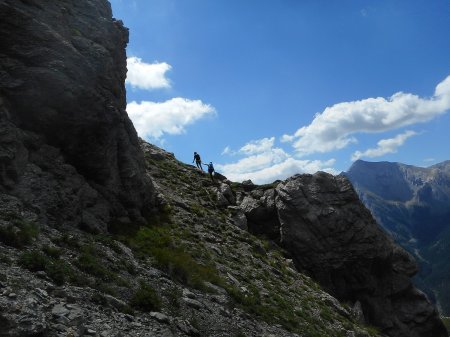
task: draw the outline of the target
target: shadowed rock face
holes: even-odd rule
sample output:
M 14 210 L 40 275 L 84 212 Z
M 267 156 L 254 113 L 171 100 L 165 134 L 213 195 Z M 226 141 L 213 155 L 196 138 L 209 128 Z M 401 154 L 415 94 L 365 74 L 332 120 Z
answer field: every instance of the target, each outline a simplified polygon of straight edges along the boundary
M 447 281 L 449 273 L 448 261 L 450 254 L 450 169 L 450 161 L 443 162 L 429 167 L 417 167 L 400 163 L 382 162 L 368 162 L 357 160 L 345 174 L 352 183 L 361 200 L 371 212 L 381 226 L 389 232 L 396 241 L 415 256 L 420 266 L 420 270 L 414 281 L 416 285 L 426 292 L 428 296 L 438 304 L 441 314 L 447 317 L 450 313 L 450 286 Z M 399 198 L 399 193 L 402 189 L 410 192 L 403 198 Z
M 267 231 L 271 237 L 278 230 L 280 243 L 292 256 L 297 267 L 301 270 L 306 271 L 333 295 L 342 301 L 353 303 L 360 302 L 366 321 L 380 328 L 390 336 L 407 337 L 447 336 L 446 330 L 440 320 L 437 312 L 423 293 L 414 288 L 410 279 L 417 271 L 416 265 L 412 256 L 395 244 L 389 236 L 381 230 L 367 209 L 363 206 L 349 181 L 343 176 L 334 176 L 320 172 L 313 175 L 296 175 L 281 183 L 273 190 L 276 210 L 269 208 L 264 213 L 261 209 L 267 199 L 254 197 L 258 195 L 255 190 L 239 199 L 244 201 L 242 209 L 253 223 L 260 223 L 259 232 Z M 268 212 L 277 215 L 277 221 L 272 221 L 271 229 L 266 221 Z M 257 219 L 257 214 L 263 214 L 262 219 Z M 263 195 L 272 195 L 267 190 Z M 255 205 L 255 210 L 249 205 Z
M 2 126 L 0 157 L 0 180 L 3 191 L 20 197 L 24 202 L 40 209 L 41 216 L 55 222 L 71 221 L 92 230 L 104 230 L 107 223 L 119 218 L 123 222 L 140 221 L 151 208 L 153 189 L 145 174 L 143 157 L 134 128 L 125 111 L 126 104 L 125 95 L 126 59 L 125 48 L 128 41 L 128 32 L 121 22 L 113 19 L 110 5 L 106 0 L 54 1 L 33 1 L 0 0 L 0 114 Z

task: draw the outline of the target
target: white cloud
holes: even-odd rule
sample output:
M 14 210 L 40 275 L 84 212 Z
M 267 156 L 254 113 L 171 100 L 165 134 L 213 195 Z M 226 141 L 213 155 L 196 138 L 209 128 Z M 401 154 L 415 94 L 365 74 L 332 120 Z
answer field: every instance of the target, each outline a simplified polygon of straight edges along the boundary
M 264 138 L 259 140 L 253 141 L 251 141 L 242 147 L 239 151 L 240 152 L 249 155 L 261 153 L 264 153 L 272 149 L 273 146 L 275 141 L 275 137 L 270 137 L 272 138 Z
M 226 146 L 222 152 L 221 155 L 228 155 L 232 154 L 231 148 L 228 146 Z
M 209 115 L 214 115 L 215 111 L 214 107 L 199 100 L 193 100 L 177 97 L 164 102 L 158 102 L 144 101 L 140 103 L 133 101 L 127 105 L 127 112 L 140 136 L 146 138 L 148 137 L 156 139 L 161 137 L 165 134 L 181 134 L 185 132 L 185 127 Z
M 352 160 L 354 161 L 359 159 L 363 157 L 367 157 L 371 158 L 375 157 L 379 157 L 389 153 L 393 153 L 397 152 L 398 147 L 402 146 L 407 139 L 413 136 L 417 135 L 417 133 L 413 131 L 407 131 L 393 138 L 380 140 L 377 144 L 378 145 L 376 148 L 368 149 L 365 152 L 357 151 L 352 154 Z
M 419 96 L 407 93 L 399 92 L 386 99 L 381 97 L 364 99 L 365 100 L 339 103 L 325 109 L 322 113 L 316 114 L 312 123 L 297 130 L 294 135 L 284 135 L 281 140 L 293 142 L 293 146 L 299 155 L 305 155 L 315 153 L 323 153 L 346 147 L 348 144 L 357 142 L 356 138 L 352 135 L 359 132 L 377 133 L 431 120 L 437 116 L 447 112 L 450 108 L 450 75 L 445 80 L 437 85 L 434 95 L 430 98 L 420 98 Z
M 166 77 L 166 72 L 170 70 L 171 66 L 165 62 L 149 64 L 149 63 L 142 62 L 142 59 L 135 57 L 128 57 L 127 60 L 127 66 L 128 70 L 127 74 L 126 83 L 129 83 L 132 87 L 136 87 L 140 89 L 150 90 L 164 88 L 171 88 L 170 81 Z
M 294 158 L 290 155 L 280 148 L 274 147 L 275 138 L 271 137 L 249 142 L 241 148 L 238 152 L 247 156 L 234 163 L 218 165 L 216 165 L 218 171 L 223 174 L 229 179 L 233 181 L 241 181 L 249 179 L 258 184 L 269 183 L 279 179 L 285 179 L 297 173 L 314 173 L 318 171 L 326 171 L 330 173 L 337 173 L 332 167 L 336 161 L 333 159 L 324 162 L 317 160 L 299 160 Z

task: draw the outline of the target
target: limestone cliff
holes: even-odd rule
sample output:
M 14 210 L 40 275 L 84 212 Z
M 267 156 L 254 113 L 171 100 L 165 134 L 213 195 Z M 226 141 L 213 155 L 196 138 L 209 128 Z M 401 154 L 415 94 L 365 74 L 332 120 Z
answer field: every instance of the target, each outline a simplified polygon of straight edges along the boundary
M 0 135 L 0 188 L 4 193 L 17 198 L 27 207 L 39 209 L 39 216 L 57 226 L 69 222 L 93 231 L 104 231 L 108 223 L 115 222 L 143 221 L 152 204 L 152 186 L 146 177 L 142 153 L 139 147 L 135 130 L 125 111 L 126 103 L 124 82 L 126 75 L 126 60 L 125 47 L 128 41 L 128 32 L 121 22 L 113 20 L 110 5 L 106 0 L 84 1 L 29 1 L 0 0 L 0 123 L 2 131 Z

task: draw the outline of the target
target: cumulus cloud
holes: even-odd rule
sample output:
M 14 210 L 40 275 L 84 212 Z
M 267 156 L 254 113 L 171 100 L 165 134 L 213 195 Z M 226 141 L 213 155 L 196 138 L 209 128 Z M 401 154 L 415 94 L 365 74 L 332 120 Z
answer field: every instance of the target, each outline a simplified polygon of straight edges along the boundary
M 354 161 L 359 159 L 363 157 L 367 157 L 371 158 L 375 157 L 379 157 L 389 153 L 395 153 L 399 147 L 403 145 L 406 140 L 411 137 L 417 135 L 417 133 L 413 131 L 407 131 L 393 138 L 387 139 L 383 139 L 378 142 L 376 148 L 368 149 L 365 152 L 357 151 L 352 154 L 352 160 Z
M 203 103 L 201 100 L 191 100 L 184 98 L 177 97 L 164 102 L 158 102 L 144 101 L 140 103 L 133 101 L 127 105 L 127 111 L 138 133 L 141 137 L 158 139 L 165 134 L 175 135 L 185 133 L 185 127 L 207 116 L 215 114 L 215 109 L 211 105 Z
M 171 88 L 170 81 L 166 77 L 166 72 L 170 70 L 171 66 L 165 62 L 159 63 L 153 63 L 151 64 L 143 62 L 142 59 L 135 57 L 128 57 L 127 60 L 127 66 L 128 70 L 127 74 L 126 83 L 128 83 L 133 87 L 141 89 L 150 90 L 164 88 Z
M 399 92 L 386 99 L 381 97 L 364 99 L 365 100 L 339 103 L 325 109 L 322 113 L 318 113 L 310 124 L 297 130 L 294 135 L 284 135 L 281 141 L 290 141 L 299 155 L 305 155 L 315 153 L 323 153 L 343 148 L 358 141 L 353 135 L 360 132 L 376 133 L 395 129 L 414 124 L 428 121 L 450 110 L 450 75 L 437 85 L 433 96 L 429 98 L 424 98 L 408 93 Z
M 229 179 L 233 181 L 241 181 L 249 179 L 258 184 L 269 183 L 279 179 L 285 179 L 297 173 L 314 173 L 318 171 L 325 171 L 333 174 L 337 173 L 332 167 L 336 161 L 333 159 L 324 162 L 317 160 L 299 160 L 294 158 L 282 149 L 274 146 L 275 138 L 271 137 L 249 142 L 236 152 L 247 156 L 235 162 L 227 164 L 216 165 L 217 169 Z
M 259 140 L 251 141 L 242 147 L 239 151 L 240 152 L 249 155 L 268 152 L 269 151 L 273 148 L 275 140 L 275 136 L 270 138 L 264 138 Z

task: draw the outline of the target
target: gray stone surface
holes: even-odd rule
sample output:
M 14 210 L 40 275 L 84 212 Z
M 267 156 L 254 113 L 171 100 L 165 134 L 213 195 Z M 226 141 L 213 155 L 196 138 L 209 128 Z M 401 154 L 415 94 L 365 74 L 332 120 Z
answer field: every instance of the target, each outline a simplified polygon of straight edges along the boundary
M 249 226 L 249 230 L 279 238 L 279 243 L 291 254 L 298 269 L 306 272 L 319 282 L 323 287 L 340 300 L 353 303 L 359 300 L 366 320 L 371 324 L 381 327 L 383 331 L 391 336 L 408 336 L 412 337 L 441 336 L 447 335 L 436 310 L 426 297 L 411 284 L 411 277 L 418 271 L 412 256 L 394 243 L 392 239 L 379 227 L 367 209 L 363 206 L 349 181 L 343 176 L 334 176 L 321 172 L 311 175 L 296 175 L 278 184 L 275 189 L 263 191 L 254 189 L 244 197 L 240 206 L 247 216 L 249 222 L 260 226 Z M 275 206 L 271 202 L 275 198 Z
M 119 216 L 134 221 L 142 221 L 151 209 L 153 201 L 153 188 L 146 176 L 143 157 L 135 130 L 125 111 L 126 106 L 124 80 L 126 75 L 126 60 L 125 47 L 128 41 L 128 32 L 121 22 L 113 20 L 110 5 L 106 0 L 83 1 L 22 1 L 0 0 L 0 130 L 0 190 L 17 197 L 25 203 L 39 209 L 40 218 L 57 226 L 65 222 L 74 224 L 94 232 L 105 231 L 107 225 Z

